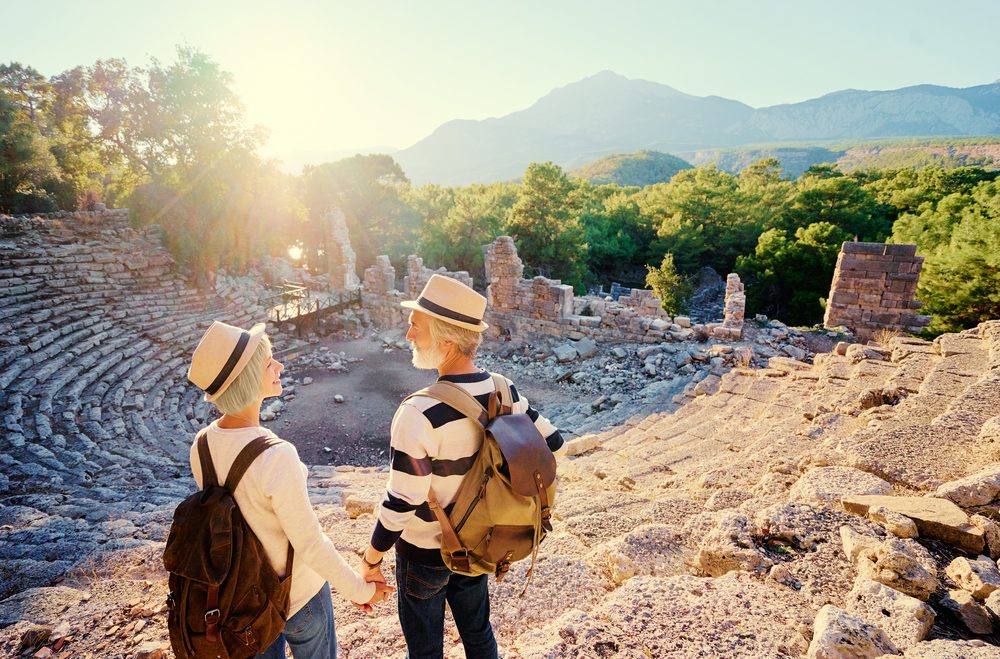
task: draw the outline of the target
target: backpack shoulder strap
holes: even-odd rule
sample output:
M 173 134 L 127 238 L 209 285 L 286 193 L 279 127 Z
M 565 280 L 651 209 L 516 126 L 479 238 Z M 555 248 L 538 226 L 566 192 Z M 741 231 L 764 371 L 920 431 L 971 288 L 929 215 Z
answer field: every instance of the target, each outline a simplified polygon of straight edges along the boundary
M 504 376 L 496 373 L 490 373 L 499 399 L 500 408 L 497 415 L 507 415 L 512 413 L 513 402 L 510 384 Z
M 207 427 L 199 432 L 196 438 L 202 475 L 202 489 L 206 489 L 210 487 L 217 487 L 220 483 L 216 472 L 207 441 Z
M 225 487 L 230 493 L 234 493 L 243 476 L 256 458 L 270 447 L 280 444 L 282 440 L 269 436 L 260 436 L 251 441 L 240 451 L 229 470 L 225 483 Z
M 449 405 L 467 417 L 484 426 L 489 420 L 488 412 L 475 398 L 461 387 L 448 381 L 439 381 L 412 394 L 404 400 L 417 396 L 427 396 Z

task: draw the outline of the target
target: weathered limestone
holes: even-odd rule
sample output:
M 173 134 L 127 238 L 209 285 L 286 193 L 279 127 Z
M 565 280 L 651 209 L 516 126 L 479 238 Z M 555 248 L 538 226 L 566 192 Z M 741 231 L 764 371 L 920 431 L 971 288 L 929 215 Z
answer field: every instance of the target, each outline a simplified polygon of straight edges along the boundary
M 429 279 L 435 274 L 451 277 L 470 287 L 473 287 L 473 280 L 470 274 L 465 271 L 451 272 L 442 267 L 436 270 L 426 268 L 423 264 L 423 259 L 415 255 L 410 255 L 407 259 L 407 274 L 404 278 L 403 291 L 407 299 L 417 299 Z
M 884 630 L 889 638 L 900 650 L 904 650 L 924 640 L 933 626 L 935 618 L 934 610 L 924 602 L 863 576 L 858 576 L 851 591 L 845 601 L 845 610 L 868 623 Z
M 773 564 L 757 547 L 751 535 L 752 524 L 749 518 L 744 515 L 733 513 L 723 513 L 715 526 L 705 536 L 700 545 L 697 558 L 698 567 L 707 574 L 717 577 L 734 570 L 755 571 L 765 571 Z
M 913 333 L 921 331 L 930 321 L 930 317 L 912 313 L 922 305 L 913 299 L 924 257 L 916 257 L 916 245 L 890 245 L 878 243 L 845 242 L 839 255 L 831 286 L 824 323 L 828 327 L 847 326 L 861 339 L 870 339 L 879 328 Z
M 744 287 L 737 273 L 730 273 L 727 277 L 724 310 L 724 321 L 720 324 L 709 324 L 708 327 L 710 335 L 725 340 L 738 340 L 742 339 L 746 300 Z
M 985 546 L 984 531 L 971 524 L 965 512 L 949 500 L 931 497 L 850 496 L 842 499 L 844 510 L 859 515 L 866 516 L 871 507 L 880 506 L 908 517 L 915 522 L 921 535 L 939 539 L 971 552 L 978 553 L 982 552 Z
M 939 584 L 936 574 L 937 569 L 933 558 L 918 544 L 913 541 L 893 538 L 880 542 L 876 539 L 858 533 L 849 527 L 845 526 L 841 528 L 841 538 L 845 554 L 850 562 L 857 568 L 858 574 L 916 598 L 925 601 L 934 593 Z
M 814 502 L 832 506 L 845 495 L 868 494 L 888 494 L 891 490 L 891 484 L 876 476 L 850 467 L 832 466 L 812 469 L 801 476 L 789 492 L 789 498 L 793 501 Z
M 898 654 L 898 649 L 882 629 L 833 605 L 826 605 L 821 609 L 814 622 L 813 637 L 806 655 L 810 659 L 876 658 L 886 654 Z
M 980 601 L 985 599 L 992 593 L 1000 588 L 1000 573 L 995 562 L 987 556 L 979 556 L 975 561 L 964 557 L 955 558 L 946 569 L 946 573 L 954 583 Z
M 962 479 L 942 484 L 937 490 L 936 496 L 947 499 L 962 507 L 970 507 L 984 505 L 993 501 L 1000 493 L 1000 464 L 992 464 L 979 472 Z
M 962 590 L 950 590 L 946 596 L 941 599 L 941 606 L 955 613 L 971 632 L 978 634 L 987 634 L 992 632 L 993 625 L 987 608 L 977 602 L 969 592 Z

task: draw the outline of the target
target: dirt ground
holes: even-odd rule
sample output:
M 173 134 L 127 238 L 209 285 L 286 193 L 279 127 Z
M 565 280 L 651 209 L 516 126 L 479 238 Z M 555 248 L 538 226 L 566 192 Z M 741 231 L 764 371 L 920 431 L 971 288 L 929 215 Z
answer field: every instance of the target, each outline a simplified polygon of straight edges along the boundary
M 295 444 L 303 461 L 307 464 L 378 466 L 388 464 L 389 430 L 392 416 L 401 399 L 410 393 L 432 382 L 437 375 L 432 371 L 414 369 L 410 362 L 410 351 L 393 348 L 389 353 L 380 342 L 364 337 L 346 341 L 324 340 L 316 347 L 327 346 L 333 351 L 361 361 L 349 364 L 349 372 L 331 372 L 322 367 L 295 368 L 294 361 L 288 366 L 296 380 L 294 399 L 289 401 L 280 417 L 266 425 L 283 438 Z M 313 377 L 311 385 L 301 385 L 303 377 Z M 344 396 L 344 403 L 333 402 L 336 394 Z
M 400 401 L 407 395 L 433 382 L 437 376 L 436 372 L 412 367 L 410 350 L 395 348 L 386 353 L 384 344 L 375 338 L 363 337 L 355 340 L 323 339 L 313 350 L 325 346 L 335 353 L 345 352 L 346 357 L 363 360 L 349 364 L 349 372 L 331 372 L 323 367 L 296 367 L 294 360 L 285 364 L 295 379 L 295 398 L 287 402 L 284 412 L 276 419 L 264 424 L 280 436 L 296 445 L 302 460 L 307 464 L 373 466 L 387 465 L 391 419 Z M 500 369 L 517 383 L 518 389 L 544 414 L 545 404 L 563 402 L 568 394 L 556 383 L 519 380 L 509 367 Z M 300 384 L 306 376 L 314 379 L 310 385 Z M 334 403 L 337 393 L 344 397 L 344 403 Z

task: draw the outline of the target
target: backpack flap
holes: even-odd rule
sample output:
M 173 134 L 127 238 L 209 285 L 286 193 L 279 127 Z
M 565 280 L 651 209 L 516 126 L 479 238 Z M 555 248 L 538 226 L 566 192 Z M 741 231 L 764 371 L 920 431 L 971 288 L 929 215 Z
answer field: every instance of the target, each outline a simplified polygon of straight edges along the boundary
M 496 417 L 487 425 L 486 432 L 493 437 L 504 457 L 510 472 L 511 489 L 517 494 L 524 496 L 536 496 L 540 485 L 542 489 L 549 487 L 555 481 L 556 463 L 554 456 L 534 424 L 526 414 L 511 414 Z
M 175 512 L 163 557 L 164 566 L 167 571 L 197 582 L 216 585 L 222 582 L 230 570 L 232 555 L 230 540 L 233 524 L 235 504 L 227 491 L 219 486 L 192 495 L 179 504 Z M 192 546 L 197 541 L 201 546 Z

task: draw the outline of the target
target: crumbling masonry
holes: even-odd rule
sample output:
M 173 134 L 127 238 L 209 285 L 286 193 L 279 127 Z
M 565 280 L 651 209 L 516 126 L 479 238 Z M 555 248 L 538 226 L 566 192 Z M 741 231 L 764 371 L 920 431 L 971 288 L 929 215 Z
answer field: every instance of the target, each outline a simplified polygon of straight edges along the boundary
M 844 242 L 838 259 L 832 282 L 824 323 L 827 327 L 845 326 L 863 340 L 871 339 L 877 330 L 882 329 L 913 333 L 920 332 L 932 320 L 930 316 L 912 313 L 923 305 L 914 299 L 924 257 L 916 257 L 916 245 L 854 242 Z

